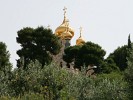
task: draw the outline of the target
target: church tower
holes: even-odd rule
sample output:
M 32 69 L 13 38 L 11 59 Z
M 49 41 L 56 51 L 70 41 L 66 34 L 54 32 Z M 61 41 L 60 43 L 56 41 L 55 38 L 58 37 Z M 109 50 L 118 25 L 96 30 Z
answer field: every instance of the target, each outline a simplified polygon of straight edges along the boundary
M 70 42 L 72 38 L 74 35 L 74 31 L 69 25 L 69 21 L 66 17 L 66 12 L 67 8 L 64 7 L 63 11 L 64 9 L 64 19 L 62 23 L 59 27 L 56 28 L 55 33 L 56 36 L 60 37 L 61 41 L 63 46 L 65 46 L 65 48 L 70 46 Z
M 60 65 L 61 66 L 66 66 L 66 62 L 64 60 L 63 62 L 64 49 L 70 46 L 72 44 L 70 43 L 72 38 L 74 35 L 74 30 L 70 27 L 69 22 L 69 21 L 66 17 L 66 12 L 67 8 L 64 7 L 63 11 L 64 9 L 64 17 L 63 21 L 61 25 L 57 27 L 54 34 L 59 37 L 61 42 L 62 46 L 60 53 L 53 57 L 54 60 L 56 64 Z

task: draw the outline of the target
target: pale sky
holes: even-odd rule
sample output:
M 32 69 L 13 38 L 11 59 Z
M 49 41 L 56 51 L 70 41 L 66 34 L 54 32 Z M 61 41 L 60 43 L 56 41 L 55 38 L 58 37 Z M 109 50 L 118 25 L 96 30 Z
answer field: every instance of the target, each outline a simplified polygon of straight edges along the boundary
M 121 46 L 127 44 L 127 39 L 130 32 L 131 36 L 131 40 L 133 40 L 133 0 L 0 0 L 0 41 L 1 41 L 5 42 L 9 51 L 11 55 L 10 61 L 12 62 L 15 68 L 16 64 L 16 60 L 14 59 L 18 59 L 16 52 L 20 47 L 16 42 L 17 31 L 23 28 L 24 27 L 31 27 L 35 28 L 39 26 L 42 26 L 47 27 L 49 24 L 53 31 L 62 23 L 63 17 L 63 9 L 65 5 L 67 8 L 67 18 L 68 18 L 70 22 L 70 26 L 75 30 L 75 35 L 71 41 L 72 45 L 74 45 L 76 40 L 79 36 L 79 27 L 82 26 L 83 28 L 83 36 L 86 41 L 91 41 L 100 45 L 107 53 L 107 55 L 112 52 L 119 46 Z

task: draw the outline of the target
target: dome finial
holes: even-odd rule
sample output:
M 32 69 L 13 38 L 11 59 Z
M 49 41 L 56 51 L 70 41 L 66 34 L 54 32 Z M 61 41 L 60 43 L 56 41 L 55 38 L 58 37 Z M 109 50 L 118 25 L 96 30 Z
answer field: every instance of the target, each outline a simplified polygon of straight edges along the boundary
M 63 10 L 64 10 L 64 19 L 66 19 L 66 12 L 67 8 L 65 6 Z
M 66 23 L 66 30 L 68 33 L 69 25 L 69 20 L 67 18 Z
M 82 35 L 82 27 L 78 28 L 80 29 L 80 38 Z

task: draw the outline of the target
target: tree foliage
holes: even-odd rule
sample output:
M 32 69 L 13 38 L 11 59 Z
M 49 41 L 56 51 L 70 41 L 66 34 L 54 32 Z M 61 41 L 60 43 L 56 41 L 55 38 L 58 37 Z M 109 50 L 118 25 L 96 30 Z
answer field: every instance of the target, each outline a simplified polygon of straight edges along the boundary
M 118 100 L 127 100 L 126 97 L 126 93 L 127 92 L 123 91 L 126 87 L 126 83 L 123 79 L 123 77 L 119 74 L 109 74 L 99 75 L 94 79 L 89 77 L 85 75 L 85 71 L 78 72 L 78 74 L 72 72 L 66 68 L 61 68 L 52 63 L 49 65 L 45 65 L 45 67 L 41 68 L 41 64 L 37 61 L 29 64 L 28 67 L 31 70 L 25 70 L 17 68 L 13 71 L 12 72 L 12 76 L 11 80 L 6 83 L 4 87 L 1 87 L 4 85 L 0 84 L 0 89 L 1 93 L 0 98 L 4 96 L 9 98 L 11 100 L 13 99 L 10 98 L 16 98 L 12 100 L 16 100 L 24 100 L 28 98 L 30 99 L 37 100 L 43 100 L 41 99 L 48 100 L 59 100 L 57 99 L 64 100 Z M 4 78 L 6 79 L 1 81 L 4 81 L 9 79 Z
M 11 78 L 10 75 L 11 77 L 11 72 L 12 66 L 9 60 L 10 55 L 8 49 L 7 51 L 7 47 L 5 43 L 1 42 L 0 43 L 0 96 L 5 95 L 7 95 L 9 91 L 8 88 L 8 84 Z
M 124 71 L 127 67 L 127 63 L 128 51 L 129 53 L 128 49 L 129 49 L 127 45 L 123 45 L 125 46 L 119 47 L 114 51 L 114 52 L 109 55 L 107 59 L 110 59 L 108 58 L 113 59 L 116 64 L 116 66 L 118 66 L 121 71 Z
M 124 71 L 127 67 L 127 58 L 129 55 L 129 51 L 131 47 L 131 45 L 130 34 L 128 37 L 128 43 L 127 44 L 129 45 L 126 45 L 119 47 L 115 50 L 114 51 L 114 52 L 109 55 L 107 59 L 113 59 L 116 64 L 117 67 L 118 65 L 118 68 L 122 71 Z
M 129 99 L 132 100 L 133 98 L 133 44 L 131 44 L 131 48 L 129 52 L 129 55 L 127 59 L 127 64 L 128 66 L 126 70 L 125 71 L 125 77 L 129 84 L 128 93 L 129 91 Z
M 24 63 L 24 69 L 28 63 L 29 64 L 30 61 L 33 61 L 38 60 L 42 65 L 42 66 L 51 62 L 52 60 L 51 56 L 49 55 L 55 55 L 60 52 L 61 45 L 58 39 L 53 33 L 51 29 L 48 29 L 43 27 L 39 27 L 34 29 L 29 27 L 25 27 L 27 28 L 24 28 L 18 31 L 18 37 L 16 38 L 18 43 L 20 44 L 22 48 L 21 49 L 17 51 L 17 53 L 21 59 L 20 58 L 17 62 L 19 68 L 20 67 L 23 59 Z
M 131 48 L 131 42 L 130 35 L 129 33 L 128 40 L 128 48 Z
M 0 43 L 0 71 L 2 71 L 6 74 L 7 71 L 10 71 L 12 66 L 11 65 L 10 60 L 9 62 L 10 55 L 8 50 L 7 52 L 7 47 L 5 43 L 1 42 Z
M 66 62 L 69 63 L 74 62 L 75 66 L 76 67 L 80 69 L 80 67 L 86 65 L 84 66 L 88 67 L 88 65 L 92 65 L 99 66 L 102 62 L 104 58 L 103 58 L 105 54 L 105 51 L 97 44 L 95 44 L 91 42 L 88 42 L 83 45 L 81 46 L 75 46 L 67 47 L 69 48 L 65 49 L 65 53 L 64 57 L 63 57 Z
M 65 52 L 65 56 L 64 54 L 63 58 L 67 63 L 75 62 L 78 58 L 78 55 L 79 51 L 81 48 L 81 46 L 73 46 L 66 48 L 64 52 Z
M 107 73 L 108 74 L 112 72 L 119 72 L 119 69 L 116 65 L 116 64 L 112 58 L 108 58 L 103 61 L 105 62 L 102 62 L 100 69 L 101 73 Z

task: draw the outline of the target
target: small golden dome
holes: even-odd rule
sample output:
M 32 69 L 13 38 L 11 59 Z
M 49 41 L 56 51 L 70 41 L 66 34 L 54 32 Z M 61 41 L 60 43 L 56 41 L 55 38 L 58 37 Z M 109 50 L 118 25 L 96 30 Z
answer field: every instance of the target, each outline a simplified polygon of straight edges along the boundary
M 57 35 L 57 36 L 62 38 L 63 39 L 71 39 L 74 35 L 74 30 L 69 26 L 69 22 L 70 21 L 66 20 L 66 14 L 65 16 L 66 12 L 66 8 L 62 9 L 64 10 L 64 19 L 62 23 L 59 27 L 57 27 L 55 31 L 55 35 Z
M 76 41 L 76 45 L 83 45 L 85 42 L 86 41 L 82 38 L 81 34 L 82 28 L 80 26 L 80 36 Z
M 76 41 L 76 45 L 83 45 L 85 43 L 84 39 L 81 38 L 83 37 L 79 37 Z

